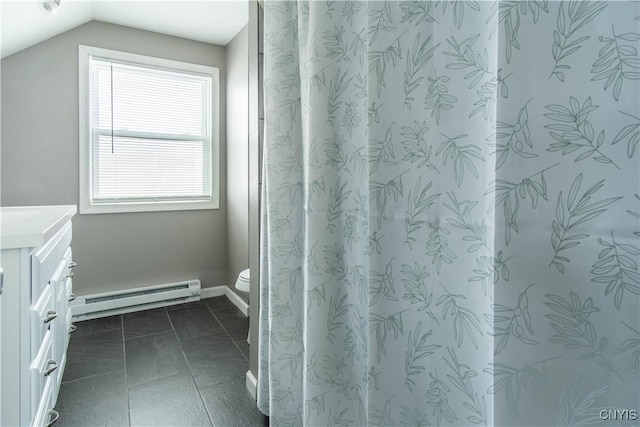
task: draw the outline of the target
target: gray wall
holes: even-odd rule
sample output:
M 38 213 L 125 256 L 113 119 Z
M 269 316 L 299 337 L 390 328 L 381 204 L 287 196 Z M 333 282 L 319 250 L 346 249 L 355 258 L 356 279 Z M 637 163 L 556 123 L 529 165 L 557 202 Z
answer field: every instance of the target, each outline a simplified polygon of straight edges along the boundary
M 198 211 L 77 215 L 74 221 L 72 250 L 78 266 L 74 281 L 75 294 L 82 295 L 193 278 L 201 279 L 203 287 L 227 285 L 227 262 L 225 137 L 226 133 L 225 96 L 226 90 L 225 47 L 218 46 L 116 25 L 93 21 L 10 56 L 2 60 L 1 91 L 1 204 L 5 206 L 32 205 L 78 204 L 78 44 L 118 50 L 211 66 L 220 67 L 221 102 L 220 125 L 220 209 Z
M 239 273 L 249 267 L 249 206 L 248 202 L 249 198 L 249 151 L 248 116 L 249 112 L 248 97 L 248 26 L 245 26 L 232 40 L 226 47 L 227 82 L 227 227 L 228 267 L 228 283 L 232 288 Z

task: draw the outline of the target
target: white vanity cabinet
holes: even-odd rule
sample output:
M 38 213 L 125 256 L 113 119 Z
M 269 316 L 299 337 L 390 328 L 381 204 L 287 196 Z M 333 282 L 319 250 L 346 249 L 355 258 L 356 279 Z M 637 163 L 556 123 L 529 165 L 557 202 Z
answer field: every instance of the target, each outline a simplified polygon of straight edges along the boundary
M 72 330 L 69 302 L 72 298 L 72 281 L 74 264 L 70 246 L 72 238 L 72 224 L 71 219 L 76 212 L 76 206 L 33 207 L 0 208 L 0 240 L 1 252 L 0 265 L 3 271 L 3 290 L 0 302 L 0 379 L 0 426 L 48 426 L 53 424 L 59 416 L 54 409 L 65 365 L 69 335 Z

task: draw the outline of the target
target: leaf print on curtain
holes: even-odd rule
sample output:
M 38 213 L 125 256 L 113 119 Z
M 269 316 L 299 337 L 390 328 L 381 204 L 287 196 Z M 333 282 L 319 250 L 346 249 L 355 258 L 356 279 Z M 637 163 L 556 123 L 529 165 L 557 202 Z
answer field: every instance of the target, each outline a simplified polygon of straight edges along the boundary
M 494 426 L 612 425 L 598 416 L 602 409 L 640 409 L 640 154 L 640 82 L 638 74 L 640 43 L 640 2 L 544 1 L 265 1 L 265 132 L 261 243 L 258 405 L 274 425 Z

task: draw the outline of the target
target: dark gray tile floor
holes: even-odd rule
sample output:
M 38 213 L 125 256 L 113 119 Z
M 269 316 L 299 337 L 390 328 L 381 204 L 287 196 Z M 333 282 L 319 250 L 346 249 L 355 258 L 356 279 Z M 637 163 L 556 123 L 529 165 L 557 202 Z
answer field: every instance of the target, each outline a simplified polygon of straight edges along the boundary
M 260 413 L 245 386 L 245 374 L 249 367 L 248 358 L 249 347 L 246 342 L 249 320 L 224 296 L 185 304 L 81 322 L 71 339 L 67 355 L 68 359 L 56 407 L 61 416 L 55 427 L 70 426 L 168 426 L 177 427 L 200 426 L 268 426 L 268 418 Z

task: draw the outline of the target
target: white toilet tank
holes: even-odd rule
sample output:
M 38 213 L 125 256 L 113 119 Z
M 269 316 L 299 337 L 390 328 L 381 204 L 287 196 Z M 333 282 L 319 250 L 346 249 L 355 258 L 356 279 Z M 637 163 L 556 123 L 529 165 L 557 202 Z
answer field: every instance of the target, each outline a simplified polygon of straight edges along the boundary
M 246 269 L 242 271 L 241 271 L 237 279 L 235 286 L 236 289 L 242 292 L 246 292 L 249 293 L 250 291 L 250 269 Z

